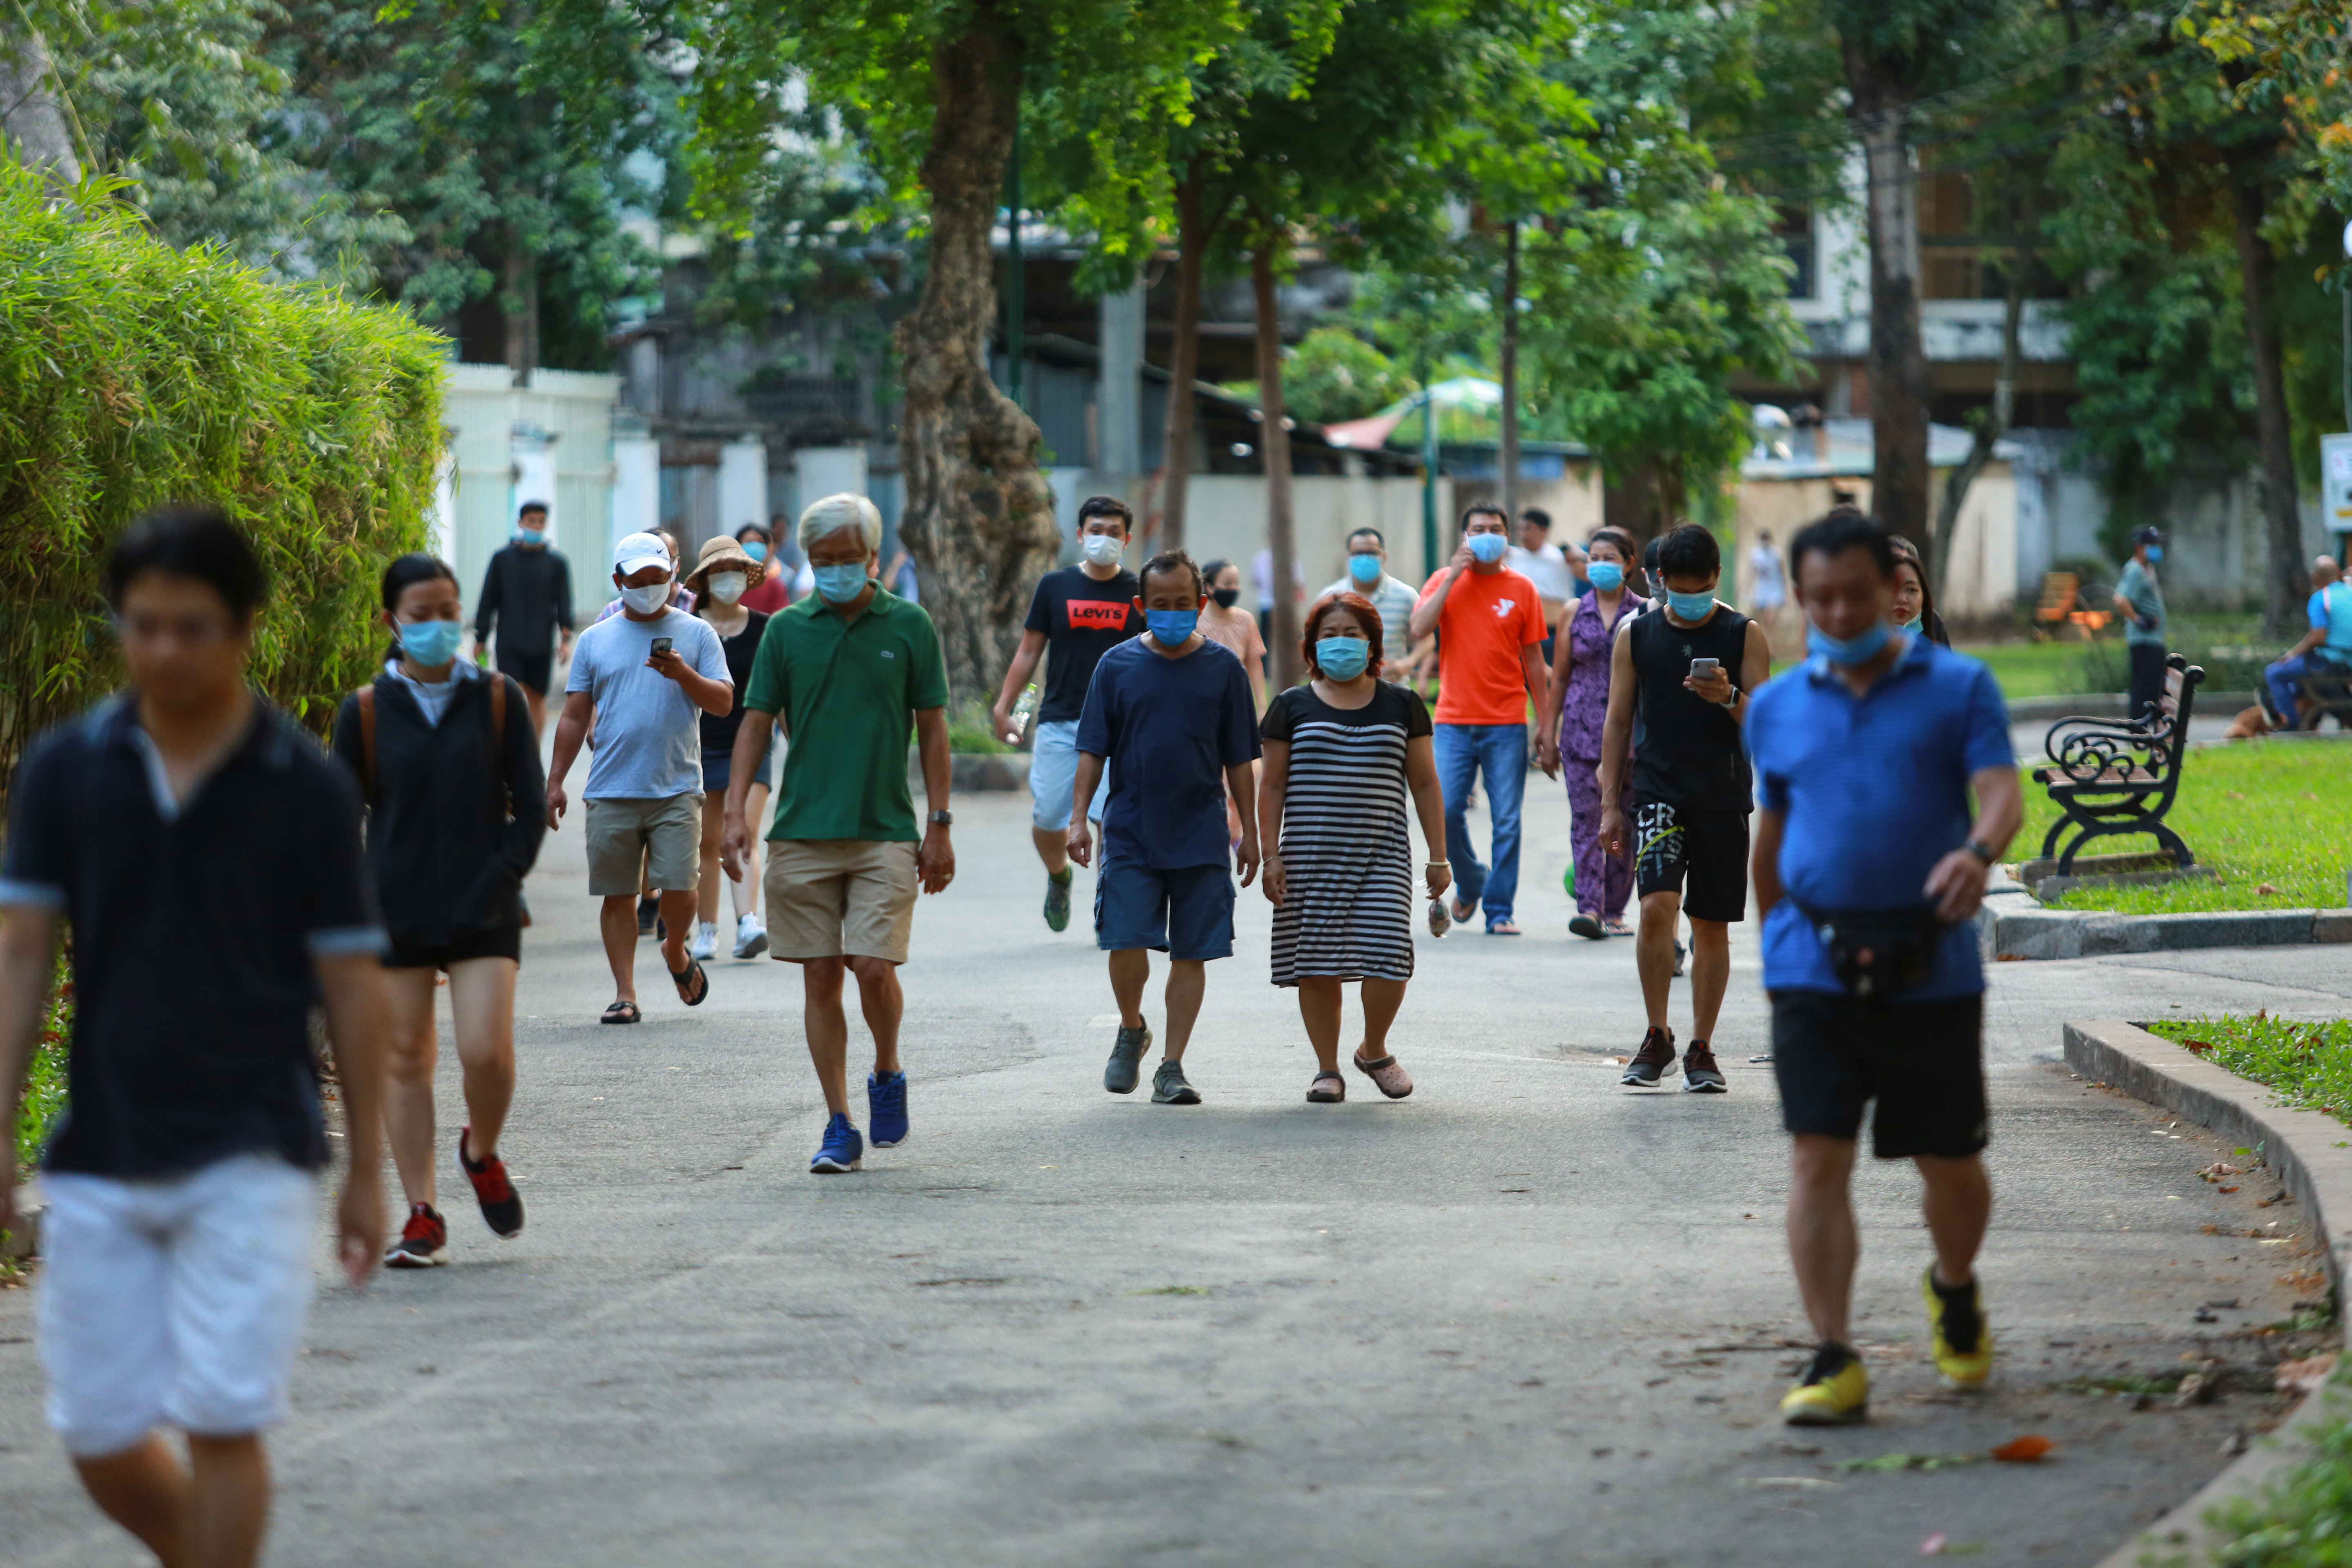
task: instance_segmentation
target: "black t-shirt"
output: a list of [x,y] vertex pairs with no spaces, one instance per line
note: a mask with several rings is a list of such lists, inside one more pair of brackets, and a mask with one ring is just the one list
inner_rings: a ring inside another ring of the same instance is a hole
[[735,692],[735,704],[723,717],[704,712],[699,717],[701,749],[707,752],[730,752],[742,721],[744,699],[749,690],[753,662],[769,616],[759,611],[748,611],[749,621],[743,629],[733,637],[719,639]]
[[1076,564],[1050,573],[1039,581],[1024,630],[1044,633],[1047,639],[1046,672],[1042,704],[1036,718],[1041,721],[1072,721],[1081,718],[1087,689],[1102,655],[1144,629],[1143,615],[1133,606],[1141,590],[1137,575],[1123,569],[1110,580],[1097,581]]
[[21,765],[0,903],[51,907],[71,925],[76,1010],[68,1054],[69,1106],[46,1161],[50,1169],[140,1180],[180,1175],[239,1153],[272,1153],[302,1169],[322,1167],[328,1156],[307,1023],[319,995],[316,958],[383,951],[384,942],[362,852],[360,793],[351,774],[277,710],[259,701],[247,735],[188,798],[169,811],[159,803],[128,696],[45,734]]
[[1748,619],[1719,603],[1706,623],[1696,627],[1676,626],[1663,609],[1636,616],[1627,630],[1636,689],[1633,788],[1637,795],[1693,810],[1753,811],[1751,776],[1740,725],[1730,710],[1684,688],[1694,658],[1716,658],[1736,689],[1739,689]]

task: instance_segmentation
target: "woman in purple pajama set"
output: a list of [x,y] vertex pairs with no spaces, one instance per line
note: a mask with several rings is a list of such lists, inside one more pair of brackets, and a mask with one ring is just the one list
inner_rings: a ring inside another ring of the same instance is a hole
[[[1553,750],[1560,763],[1571,807],[1577,915],[1570,921],[1570,932],[1589,938],[1633,934],[1622,917],[1634,880],[1632,857],[1607,856],[1597,839],[1602,805],[1597,773],[1609,697],[1612,644],[1622,620],[1646,608],[1647,601],[1627,589],[1626,578],[1636,554],[1629,535],[1604,527],[1589,541],[1587,574],[1593,590],[1576,601],[1562,636],[1557,637],[1549,688],[1549,703],[1559,717]],[[1631,811],[1630,794],[1621,808]]]

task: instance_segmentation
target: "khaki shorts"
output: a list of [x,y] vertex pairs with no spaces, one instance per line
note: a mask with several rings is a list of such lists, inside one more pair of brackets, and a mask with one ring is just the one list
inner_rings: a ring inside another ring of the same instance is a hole
[[702,795],[691,793],[666,798],[596,798],[586,801],[586,827],[590,895],[600,897],[636,896],[640,890],[640,869],[649,860],[650,887],[656,891],[690,892],[697,889],[699,864]]
[[917,845],[908,841],[771,840],[763,878],[772,958],[787,961],[847,956],[877,957],[898,965],[908,959],[913,911],[919,887]]

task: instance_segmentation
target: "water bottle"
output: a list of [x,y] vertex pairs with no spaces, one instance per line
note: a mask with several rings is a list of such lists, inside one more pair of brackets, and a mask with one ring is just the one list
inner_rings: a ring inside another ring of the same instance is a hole
[[1040,688],[1033,681],[1025,686],[1012,710],[1011,721],[1016,742],[1026,736],[1029,725],[1040,701]]

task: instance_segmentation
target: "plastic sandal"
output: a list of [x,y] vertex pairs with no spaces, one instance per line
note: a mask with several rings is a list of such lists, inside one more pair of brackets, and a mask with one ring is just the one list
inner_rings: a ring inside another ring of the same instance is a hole
[[688,1007],[699,1005],[709,996],[709,981],[698,960],[690,959],[688,967],[684,970],[669,972],[681,999]]
[[1393,1100],[1405,1098],[1412,1093],[1414,1086],[1411,1078],[1391,1054],[1375,1060],[1366,1060],[1360,1056],[1351,1054],[1351,1060],[1356,1068],[1372,1080],[1385,1097]]
[[1315,1076],[1307,1093],[1307,1100],[1311,1103],[1337,1103],[1345,1100],[1346,1080],[1337,1072],[1322,1072]]
[[616,1001],[605,1009],[600,1018],[600,1023],[607,1025],[633,1025],[641,1021],[641,1015],[636,1004],[632,1001]]

